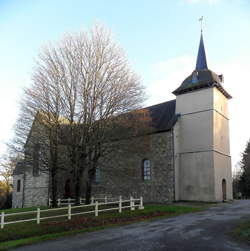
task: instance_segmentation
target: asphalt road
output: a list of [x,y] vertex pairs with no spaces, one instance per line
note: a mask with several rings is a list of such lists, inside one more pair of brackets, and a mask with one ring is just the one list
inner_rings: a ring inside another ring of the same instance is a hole
[[22,247],[15,249],[21,251],[82,251],[93,250],[110,251],[114,250],[116,251],[135,250],[139,251],[156,250],[198,251],[211,251],[216,250],[220,251],[229,250],[234,250],[241,251],[250,250],[250,246],[240,243],[235,242],[228,234],[236,225],[246,219],[250,219],[250,200],[245,200],[241,201],[236,201],[231,204],[222,204],[202,212],[183,215],[171,218],[133,224],[121,227],[117,227],[89,233],[85,233],[59,239]]

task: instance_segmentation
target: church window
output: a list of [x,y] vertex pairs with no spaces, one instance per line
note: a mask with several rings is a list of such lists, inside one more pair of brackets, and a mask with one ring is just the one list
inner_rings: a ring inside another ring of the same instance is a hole
[[17,181],[17,192],[20,192],[21,190],[21,180],[19,178]]
[[40,144],[35,144],[33,152],[33,176],[39,176],[39,170],[40,154]]
[[96,168],[95,173],[95,183],[97,184],[101,183],[100,182],[101,177],[100,168]]
[[150,180],[151,178],[151,165],[150,160],[146,159],[144,160],[143,161],[143,180]]

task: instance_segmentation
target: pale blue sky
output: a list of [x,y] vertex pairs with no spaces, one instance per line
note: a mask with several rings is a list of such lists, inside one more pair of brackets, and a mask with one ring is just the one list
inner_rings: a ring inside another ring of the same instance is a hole
[[[0,137],[0,155],[4,150],[4,144],[11,136],[11,130],[18,113],[18,102],[22,86],[29,84],[35,57],[43,44],[60,39],[64,33],[81,30],[89,27],[97,22],[102,23],[112,30],[114,39],[123,47],[133,68],[141,77],[143,82],[147,87],[147,91],[150,98],[146,104],[151,104],[174,98],[170,94],[193,69],[198,48],[200,29],[198,20],[200,16],[204,16],[204,38],[209,68],[218,73],[223,73],[225,77],[224,87],[229,91],[234,98],[230,103],[231,115],[231,146],[234,165],[239,159],[239,155],[250,135],[249,125],[250,121],[244,114],[248,114],[250,103],[248,96],[249,91],[250,53],[250,0],[136,0],[94,0],[90,1],[78,0],[0,0],[0,114],[1,118]],[[240,133],[236,130],[241,126]]]

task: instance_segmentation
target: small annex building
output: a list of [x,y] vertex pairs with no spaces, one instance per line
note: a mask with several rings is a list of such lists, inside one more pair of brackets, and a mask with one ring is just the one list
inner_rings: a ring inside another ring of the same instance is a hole
[[[229,135],[228,101],[231,97],[223,86],[223,76],[219,75],[208,69],[202,33],[201,34],[196,66],[194,70],[173,93],[176,99],[144,108],[149,112],[154,128],[153,133],[138,137],[134,139],[126,139],[115,143],[106,149],[96,173],[96,180],[91,194],[98,197],[116,197],[120,195],[127,197],[131,195],[135,197],[143,196],[145,202],[192,201],[219,202],[225,200],[232,200],[232,178]],[[17,164],[13,174],[13,207],[25,207],[39,205],[47,205],[50,195],[50,176],[46,173],[40,173],[38,168],[39,160],[35,158],[32,162],[27,163],[24,161]],[[73,196],[70,173],[64,173],[61,178],[61,186],[58,191],[58,198]],[[142,144],[143,148],[127,147]],[[66,158],[61,155],[62,161],[67,162]],[[25,147],[30,148],[28,141]],[[36,151],[35,147],[29,150]]]

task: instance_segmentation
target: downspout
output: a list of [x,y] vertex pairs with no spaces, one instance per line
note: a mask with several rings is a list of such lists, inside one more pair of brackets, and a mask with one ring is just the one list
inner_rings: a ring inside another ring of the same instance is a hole
[[26,178],[26,174],[24,171],[23,178],[23,188],[22,195],[23,193],[22,200],[22,209],[24,207],[25,195],[25,184]]
[[175,144],[174,139],[174,127],[172,127],[171,132],[172,138],[171,136],[172,142],[172,156],[173,166],[172,164],[173,168],[173,200],[174,202],[176,197],[175,196],[176,193],[175,188],[175,174],[176,176],[175,171],[175,147],[174,149]]

